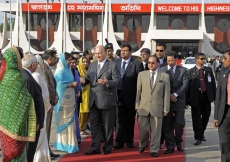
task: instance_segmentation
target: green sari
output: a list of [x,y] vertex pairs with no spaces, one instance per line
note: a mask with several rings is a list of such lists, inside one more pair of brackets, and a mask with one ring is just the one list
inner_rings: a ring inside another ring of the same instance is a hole
[[1,71],[0,78],[0,124],[0,138],[2,150],[3,157],[3,161],[25,161],[26,159],[25,141],[35,141],[36,131],[36,117],[33,99],[27,90],[26,83],[23,78],[21,72],[21,60],[20,55],[16,47],[13,47],[6,50],[3,56],[2,68],[6,67],[5,73]]

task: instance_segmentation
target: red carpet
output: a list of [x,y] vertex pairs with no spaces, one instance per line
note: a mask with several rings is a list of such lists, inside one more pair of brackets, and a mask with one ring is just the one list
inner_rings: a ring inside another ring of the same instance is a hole
[[[167,148],[161,149],[159,151],[159,157],[153,157],[150,155],[149,148],[148,149],[147,147],[145,152],[141,154],[138,151],[138,143],[139,135],[137,123],[136,122],[135,129],[135,144],[136,148],[129,148],[126,146],[122,149],[116,150],[112,150],[112,153],[107,155],[97,154],[99,155],[84,155],[84,152],[89,150],[91,145],[91,136],[88,136],[79,146],[80,151],[79,153],[69,154],[65,155],[62,159],[59,160],[59,162],[142,162],[146,161],[167,162],[184,162],[184,152],[178,152],[175,148],[175,152],[171,154],[167,155],[163,154],[166,149]],[[103,143],[100,145],[103,146]]]

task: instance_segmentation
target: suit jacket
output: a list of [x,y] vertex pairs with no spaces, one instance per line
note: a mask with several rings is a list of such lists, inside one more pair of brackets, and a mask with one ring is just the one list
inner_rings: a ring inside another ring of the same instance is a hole
[[144,67],[144,63],[142,61],[143,69],[145,70],[149,70],[148,65],[148,64],[147,62]]
[[50,104],[53,106],[55,106],[55,101],[56,97],[58,97],[56,90],[56,81],[51,70],[47,64],[45,62],[44,64],[45,68],[45,72],[46,80],[48,87],[50,98]]
[[[200,81],[198,75],[196,66],[188,70],[189,85],[187,95],[187,99],[186,104],[191,106],[194,107],[198,106],[199,95]],[[212,69],[209,67],[205,67],[204,65],[204,79],[206,87],[206,93],[208,98],[210,102],[213,102],[215,99],[216,89],[216,85]],[[208,81],[208,77],[211,77],[211,82]]]
[[214,115],[214,119],[218,120],[218,126],[220,126],[225,112],[225,108],[227,101],[227,84],[229,72],[230,72],[229,69],[224,69],[224,70],[220,72],[218,83],[216,94],[215,105]]
[[[136,95],[137,85],[137,79],[139,72],[144,71],[142,62],[139,61],[132,58],[131,58],[123,76],[121,79],[122,79],[122,89],[123,93],[122,96],[118,96],[119,101],[120,100],[123,100],[123,102],[125,106],[134,108],[135,106]],[[122,60],[121,58],[116,60],[116,63],[119,70],[119,76],[120,74],[121,67],[122,61]]]
[[147,116],[150,114],[155,117],[163,117],[164,112],[169,112],[170,106],[170,80],[168,75],[164,73],[158,71],[155,82],[153,87],[151,89],[150,80],[150,70],[148,70],[140,73],[139,73],[137,85],[136,102],[136,110],[139,110],[138,115]]
[[220,66],[216,67],[216,60],[214,60],[213,63],[213,67],[214,71],[221,70],[221,65],[222,63],[220,59],[219,61],[219,65]]
[[[97,77],[97,73],[98,61],[92,62],[89,67],[85,78],[86,83],[84,84],[90,84],[90,96],[89,107],[92,107],[94,102],[99,109],[104,109],[115,108],[117,105],[117,87],[119,86],[119,82],[120,76],[117,68],[115,63],[111,61],[107,60],[106,60],[98,76]],[[98,83],[98,79],[104,79],[104,77],[106,77],[108,81],[108,85],[102,85]]]
[[165,57],[162,64],[161,63],[159,67],[162,68],[160,67],[164,67],[169,64],[167,64],[167,59]]
[[170,102],[170,111],[184,111],[185,109],[185,102],[186,100],[185,93],[188,87],[189,82],[187,74],[187,69],[178,65],[177,64],[175,71],[174,77],[172,79],[172,75],[170,70],[168,70],[168,66],[165,66],[160,69],[161,72],[163,72],[167,73],[170,77],[170,88],[171,86],[170,93],[172,94],[176,93],[178,95],[177,98],[177,102]]
[[39,123],[39,128],[41,129],[43,128],[44,116],[44,104],[42,96],[42,90],[39,84],[36,82],[31,74],[23,68],[22,71],[23,78],[25,79],[28,91],[32,97],[34,102],[36,114],[36,121],[38,125]]

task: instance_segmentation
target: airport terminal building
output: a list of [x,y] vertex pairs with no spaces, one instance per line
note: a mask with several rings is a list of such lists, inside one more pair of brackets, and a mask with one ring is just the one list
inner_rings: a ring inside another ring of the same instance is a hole
[[[17,45],[23,48],[25,52],[29,50],[34,53],[40,53],[48,48],[55,48],[60,54],[63,50],[69,52],[73,50],[78,51],[85,49],[90,49],[99,44],[105,44],[105,38],[114,45],[114,50],[117,50],[122,43],[130,43],[133,49],[133,55],[139,56],[141,48],[150,48],[154,54],[156,42],[166,42],[168,51],[173,50],[181,53],[185,55],[190,51],[194,53],[201,51],[208,55],[217,55],[221,54],[230,46],[230,4],[212,4],[203,2],[199,4],[188,3],[182,4],[155,4],[153,0],[151,4],[132,3],[128,4],[124,4],[111,3],[110,0],[104,0],[104,4],[98,3],[91,4],[69,3],[47,3],[22,3],[18,0],[18,3],[11,3],[11,13],[15,16],[15,21],[11,38],[11,32],[7,30],[7,26],[4,25],[3,31],[0,35],[0,47],[3,51],[12,45]],[[4,24],[7,24],[7,15],[10,11],[10,3],[0,3],[0,11],[4,12]],[[47,19],[48,14],[48,25],[46,24]]]

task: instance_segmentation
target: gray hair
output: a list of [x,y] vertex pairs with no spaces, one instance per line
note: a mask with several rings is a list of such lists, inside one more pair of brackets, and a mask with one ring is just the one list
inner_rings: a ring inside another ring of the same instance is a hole
[[31,67],[32,63],[37,62],[37,61],[36,57],[32,54],[25,54],[23,59],[22,60],[22,67],[29,68]]

